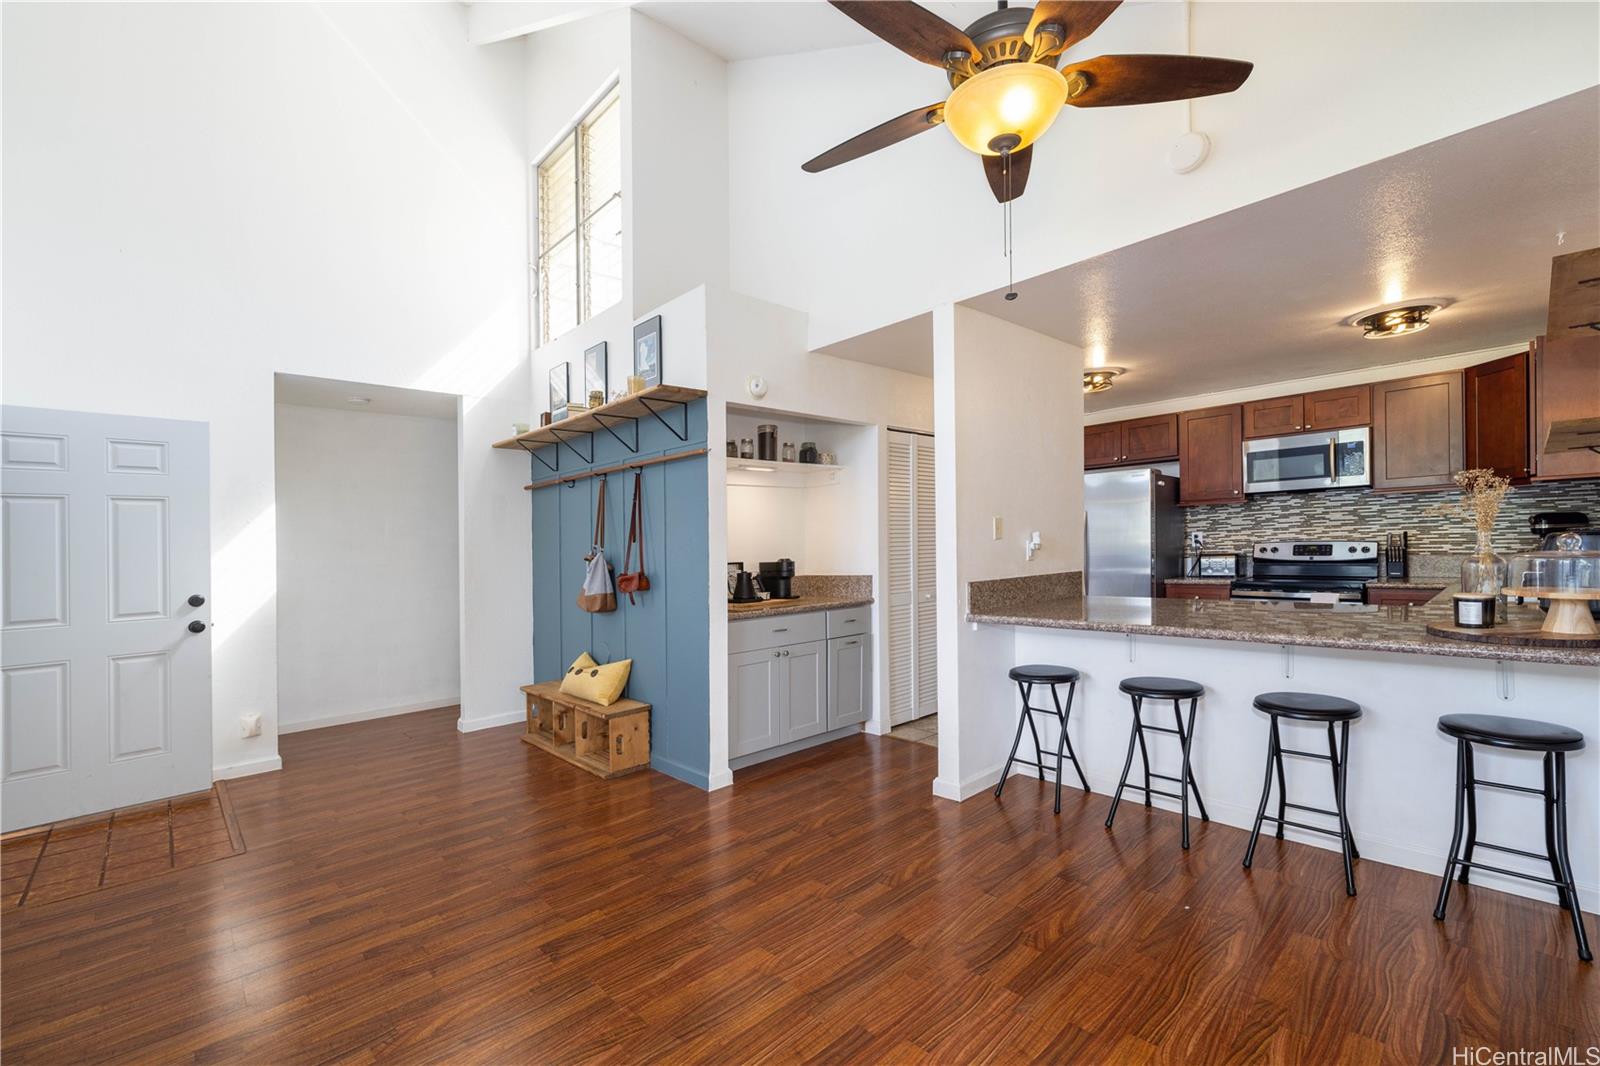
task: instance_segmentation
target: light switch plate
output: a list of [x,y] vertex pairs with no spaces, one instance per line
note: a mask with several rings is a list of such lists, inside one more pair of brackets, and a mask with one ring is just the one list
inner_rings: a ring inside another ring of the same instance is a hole
[[1001,539],[1002,535],[1002,518],[997,515],[992,517],[992,539],[997,541]]

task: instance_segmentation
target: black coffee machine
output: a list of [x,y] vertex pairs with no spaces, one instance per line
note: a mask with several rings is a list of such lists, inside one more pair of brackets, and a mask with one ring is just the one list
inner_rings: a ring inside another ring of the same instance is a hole
[[798,598],[792,590],[792,580],[795,574],[795,566],[792,559],[783,558],[775,561],[759,563],[760,584],[770,595],[771,599],[785,599]]

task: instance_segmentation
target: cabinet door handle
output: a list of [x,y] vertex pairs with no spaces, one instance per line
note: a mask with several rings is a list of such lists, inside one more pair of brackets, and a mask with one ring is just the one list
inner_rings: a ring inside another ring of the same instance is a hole
[[776,628],[772,631],[775,633],[785,633],[789,631],[787,627],[781,628]]

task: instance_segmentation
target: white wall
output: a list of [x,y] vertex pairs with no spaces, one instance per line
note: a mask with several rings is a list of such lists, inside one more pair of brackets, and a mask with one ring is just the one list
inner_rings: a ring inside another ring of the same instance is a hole
[[455,420],[281,404],[276,407],[276,503],[279,732],[455,704],[460,694],[457,486],[457,438]]
[[[469,46],[460,5],[11,5],[3,7],[4,375],[9,403],[210,421],[211,427],[214,762],[219,777],[277,767],[273,372],[281,371],[462,394],[459,446],[463,727],[517,719],[531,667],[525,465],[486,446],[528,415],[525,276],[526,188],[520,45]],[[262,736],[240,739],[238,715],[262,713]]]
[[[933,312],[936,466],[939,732],[939,772],[934,794],[965,800],[985,773],[992,786],[996,750],[1003,759],[1010,736],[1010,708],[992,699],[997,673],[1001,678],[1011,659],[999,629],[965,624],[966,588],[969,582],[1082,569],[1083,554],[1082,399],[1080,380],[1083,350],[963,306],[944,305]],[[1028,561],[1022,544],[1027,532],[1040,532],[1041,549]],[[993,518],[1000,518],[1002,534],[998,541],[992,534]]]
[[[1194,122],[1214,141],[1211,159],[1192,175],[1175,175],[1164,165],[1167,148],[1185,128],[1185,104],[1068,109],[1036,147],[1029,190],[1015,205],[1017,274],[1033,276],[1387,156],[1593,85],[1600,76],[1600,7],[1589,3],[1211,3],[1193,4],[1194,51],[1254,61],[1256,70],[1239,92],[1193,103]],[[857,47],[731,63],[729,125],[739,138],[731,160],[731,277],[740,291],[811,311],[813,348],[1004,285],[999,213],[977,161],[941,129],[816,176],[801,172],[801,161],[881,121],[948,95],[940,74],[876,42]],[[1182,3],[1126,4],[1069,57],[1184,50]],[[1485,75],[1515,69],[1514,78]]]

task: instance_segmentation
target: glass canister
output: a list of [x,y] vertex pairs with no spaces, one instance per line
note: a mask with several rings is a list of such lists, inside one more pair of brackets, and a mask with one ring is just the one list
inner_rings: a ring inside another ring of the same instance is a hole
[[763,461],[777,461],[778,456],[777,439],[777,426],[773,424],[760,424],[757,428],[757,458]]
[[811,441],[802,441],[799,452],[799,463],[817,464],[819,460],[818,451],[815,442]]
[[730,439],[726,441],[726,456],[738,458],[739,453],[737,444],[734,440]]
[[743,459],[755,459],[755,445],[751,438],[740,438],[739,449],[739,457]]
[[1493,551],[1488,532],[1479,531],[1475,552],[1463,560],[1460,570],[1460,591],[1467,594],[1500,596],[1507,583],[1507,560]]
[[796,449],[793,442],[785,442],[782,446],[782,461],[791,463],[796,461]]

